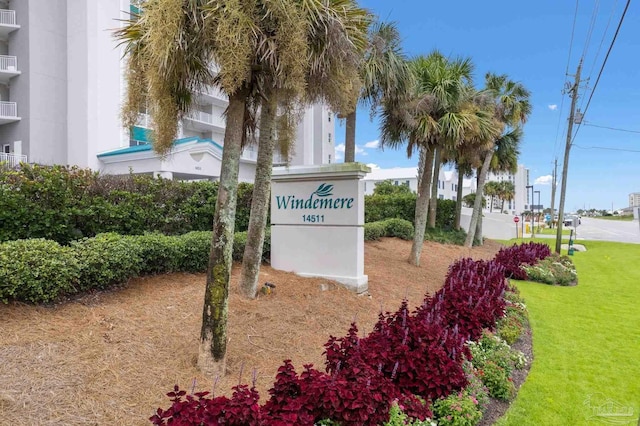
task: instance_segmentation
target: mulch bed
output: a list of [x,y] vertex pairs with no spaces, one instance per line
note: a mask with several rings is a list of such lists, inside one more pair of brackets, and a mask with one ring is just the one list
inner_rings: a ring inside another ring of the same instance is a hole
[[[157,407],[169,406],[165,394],[176,384],[189,390],[196,379],[196,390],[212,390],[214,379],[201,376],[196,366],[205,278],[204,274],[171,274],[134,279],[122,287],[105,292],[95,292],[56,305],[36,306],[14,303],[0,306],[2,325],[0,329],[0,425],[58,425],[149,424],[147,420]],[[501,246],[490,241],[482,247],[470,249],[427,242],[424,246],[420,267],[413,267],[406,262],[412,243],[393,238],[365,244],[365,272],[369,277],[369,294],[355,295],[336,284],[320,278],[303,278],[264,266],[259,280],[277,285],[273,293],[254,300],[243,299],[238,290],[239,264],[234,267],[230,296],[227,373],[216,385],[215,394],[229,394],[233,385],[250,382],[253,370],[257,373],[256,386],[265,400],[277,370],[284,359],[291,359],[298,370],[308,363],[323,366],[322,349],[330,334],[343,336],[355,317],[362,334],[372,329],[380,309],[395,310],[406,296],[411,307],[418,305],[427,293],[431,294],[442,285],[448,266],[460,257],[492,258]]]

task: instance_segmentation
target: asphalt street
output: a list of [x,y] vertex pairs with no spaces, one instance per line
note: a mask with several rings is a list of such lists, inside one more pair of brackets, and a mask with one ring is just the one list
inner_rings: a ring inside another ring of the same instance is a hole
[[640,244],[640,226],[638,221],[620,221],[600,219],[594,218],[582,217],[581,224],[576,227],[576,239],[611,241],[616,242],[635,243]]

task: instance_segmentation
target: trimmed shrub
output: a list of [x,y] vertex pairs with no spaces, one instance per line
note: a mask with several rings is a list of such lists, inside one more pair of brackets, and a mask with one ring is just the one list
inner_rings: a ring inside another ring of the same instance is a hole
[[31,239],[6,242],[0,244],[0,296],[0,300],[6,303],[9,299],[13,299],[35,303],[49,302],[66,293],[74,291],[74,287],[78,282],[80,274],[80,266],[72,249],[64,247],[53,241],[42,239]]
[[205,272],[207,269],[209,259],[212,237],[212,231],[194,231],[183,235],[176,237],[180,242],[181,255],[179,256],[180,262],[178,270],[192,273]]
[[397,218],[406,220],[413,223],[415,219],[415,214],[416,194],[410,193],[408,194],[376,195],[371,195],[365,196],[365,222],[370,223],[392,218]]
[[405,240],[412,240],[414,235],[414,227],[411,222],[403,219],[396,218],[392,218],[384,221],[385,228],[385,232],[386,236],[391,237],[396,237]]
[[433,405],[433,413],[438,425],[439,426],[474,426],[478,424],[482,418],[483,414],[478,404],[478,402],[474,397],[463,391],[457,393],[453,393],[446,397],[436,400]]
[[386,231],[387,231],[385,223],[382,220],[377,222],[367,223],[364,224],[364,240],[367,241],[378,240],[381,238],[386,236]]
[[134,236],[134,240],[140,249],[141,264],[139,273],[143,275],[148,274],[166,273],[181,270],[182,258],[184,251],[184,240],[178,237],[172,237],[157,233]]
[[80,262],[80,290],[84,290],[96,288],[103,289],[112,284],[120,284],[139,274],[143,268],[142,254],[143,250],[135,238],[112,233],[105,233],[92,238],[87,238],[73,242],[71,246]]
[[548,245],[539,243],[529,242],[531,243],[515,244],[509,247],[502,248],[496,255],[494,260],[505,268],[505,277],[521,280],[527,280],[527,274],[523,266],[528,265],[534,265],[540,260],[544,259],[550,255],[551,251]]
[[529,280],[548,284],[566,286],[576,283],[577,279],[577,273],[571,259],[567,256],[561,256],[554,253],[549,256],[539,261],[534,265],[525,265],[523,268],[527,275]]

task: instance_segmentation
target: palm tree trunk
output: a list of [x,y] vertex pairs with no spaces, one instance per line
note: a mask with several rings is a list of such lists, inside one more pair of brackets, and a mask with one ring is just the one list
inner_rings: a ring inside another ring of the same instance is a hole
[[277,106],[276,96],[273,90],[269,90],[265,95],[261,105],[258,154],[247,237],[243,258],[240,285],[241,292],[248,298],[252,299],[256,297],[265,233],[270,198],[271,180],[273,161],[274,137],[274,125]]
[[421,148],[419,151],[418,175],[417,178],[418,180],[417,185],[417,189],[418,193],[420,192],[422,177],[424,173],[427,152],[426,150]]
[[504,208],[505,200],[503,197],[501,207],[501,213],[505,212],[504,211]]
[[226,350],[227,339],[228,295],[232,263],[232,250],[236,208],[239,165],[241,150],[241,143],[244,131],[244,113],[247,90],[241,89],[229,97],[220,180],[213,223],[213,232],[205,292],[198,362],[199,369],[208,375],[224,376],[225,372]]
[[491,160],[491,152],[486,154],[482,167],[478,176],[478,185],[474,203],[474,207],[468,233],[464,245],[466,247],[472,247],[476,234],[481,243],[482,241],[482,207],[483,189],[485,181],[489,168]]
[[410,256],[408,260],[412,265],[419,266],[420,262],[420,257],[424,241],[425,228],[427,220],[430,192],[430,185],[433,168],[434,150],[430,150],[426,153],[425,160],[425,166],[420,183],[420,190],[416,201],[415,218],[415,229],[413,242]]
[[490,212],[492,212],[493,205],[494,201],[494,197],[492,194],[490,197]]
[[462,204],[463,182],[464,175],[465,174],[461,173],[459,166],[457,169],[458,177],[457,185],[456,202],[456,211],[454,227],[457,231],[460,229],[461,214]]
[[434,148],[433,173],[433,178],[431,186],[431,197],[429,207],[428,226],[431,228],[435,228],[436,224],[437,206],[438,198],[439,176],[439,172],[441,164],[441,148]]
[[356,117],[356,112],[355,110],[346,116],[346,126],[345,145],[345,156],[344,163],[350,163],[355,162],[355,147]]

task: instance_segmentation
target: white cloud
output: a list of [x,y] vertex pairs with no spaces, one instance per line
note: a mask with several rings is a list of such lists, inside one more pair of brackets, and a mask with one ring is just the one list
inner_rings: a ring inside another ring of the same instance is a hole
[[548,108],[553,111],[557,110],[558,106],[555,104],[551,104],[547,106],[549,107]]
[[[343,157],[343,155],[342,155],[345,151],[345,144],[343,143],[335,146],[336,158]],[[366,151],[360,146],[356,145],[355,148],[355,154],[358,155],[358,154],[364,156],[368,155]]]
[[344,153],[345,151],[345,144],[343,143],[335,146],[335,151],[338,152]]
[[364,148],[374,149],[379,147],[379,140],[374,140],[364,144]]
[[365,165],[373,170],[374,169],[380,169],[380,166],[376,165],[378,164],[373,163],[369,163]]
[[551,175],[543,175],[545,176],[541,176],[535,179],[534,184],[541,185],[551,185],[553,180],[553,176]]

